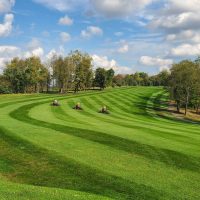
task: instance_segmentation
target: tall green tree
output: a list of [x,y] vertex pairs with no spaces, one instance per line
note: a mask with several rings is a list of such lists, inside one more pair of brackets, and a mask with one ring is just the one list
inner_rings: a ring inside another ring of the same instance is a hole
[[94,81],[96,86],[100,88],[101,90],[105,89],[106,85],[106,80],[107,76],[106,71],[104,68],[97,68],[95,72],[95,77]]
[[47,78],[48,74],[47,70],[41,62],[40,58],[38,57],[33,57],[35,56],[28,58],[24,61],[26,66],[26,82],[27,80],[26,88],[27,86],[26,90],[30,85],[30,87],[33,86],[34,88],[34,92],[35,92],[39,93],[42,86],[42,83],[46,81],[46,76]]
[[192,102],[191,102],[195,109],[196,109],[196,113],[200,112],[199,111],[200,105],[200,56],[199,56],[195,59],[194,63],[196,64],[196,82],[194,84],[192,95]]
[[132,74],[127,74],[126,76],[125,74],[124,80],[124,84],[127,86],[136,86],[137,84],[136,80],[134,79],[134,75]]
[[112,69],[110,69],[106,71],[106,85],[107,87],[112,86],[113,78],[115,74],[115,71]]
[[4,75],[0,75],[0,94],[3,94],[12,93],[12,88],[10,83]]
[[140,75],[141,74],[137,72],[134,74],[134,78],[137,83],[137,85],[141,85],[142,79]]
[[149,78],[147,73],[143,72],[139,72],[139,85],[146,86],[148,86],[149,82]]
[[15,93],[24,93],[26,90],[27,85],[28,87],[28,78],[27,74],[28,72],[28,68],[24,60],[18,58],[14,58],[9,64],[8,62],[3,72],[5,76],[10,83],[13,91]]
[[74,87],[74,92],[76,93],[80,90],[84,90],[92,86],[92,79],[93,75],[92,68],[92,59],[89,54],[85,53],[83,53],[77,50],[78,51],[71,52],[70,57],[71,63],[74,69],[73,79]]
[[187,113],[188,105],[192,99],[194,88],[195,90],[195,85],[198,80],[197,71],[197,66],[194,62],[187,60],[185,60],[173,65],[171,69],[171,74],[170,78],[169,83],[170,88],[171,96],[176,102],[177,106],[177,110],[179,113],[180,109],[180,106],[183,104],[185,108],[185,116]]
[[58,56],[55,56],[52,61],[53,75],[54,80],[56,80],[56,85],[59,89],[59,92],[62,93],[64,92],[64,85],[66,81],[67,77],[66,73],[66,69],[64,65],[64,60],[62,56],[56,57]]
[[124,80],[125,76],[121,74],[117,74],[119,75],[114,76],[113,81],[114,85],[115,85],[119,87],[126,85],[125,84],[125,78]]
[[4,71],[4,75],[10,83],[13,91],[15,93],[35,92],[39,92],[41,84],[45,81],[48,73],[47,69],[42,65],[40,58],[36,57],[31,57],[24,60],[23,59],[15,58],[9,63],[6,66],[6,67]]

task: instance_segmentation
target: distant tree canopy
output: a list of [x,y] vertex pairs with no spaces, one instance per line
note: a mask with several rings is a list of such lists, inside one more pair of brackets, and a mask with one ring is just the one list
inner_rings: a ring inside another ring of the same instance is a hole
[[107,87],[112,86],[113,78],[115,73],[113,69],[105,70],[107,69],[102,68],[98,68],[95,70],[95,74],[94,83],[93,85],[100,88],[102,90]]
[[168,81],[170,74],[168,71],[163,71],[158,74],[159,75],[150,76],[146,73],[142,72],[138,73],[137,71],[135,74],[126,74],[128,75],[119,74],[113,77],[113,82],[114,86],[120,86],[118,87],[125,86],[168,86]]
[[73,91],[76,93],[81,90],[84,90],[92,88],[98,88],[102,90],[108,87],[135,86],[139,85],[144,86],[157,85],[155,86],[165,85],[168,74],[167,72],[163,72],[156,76],[148,76],[148,74],[143,72],[137,72],[134,74],[126,74],[128,75],[119,74],[115,75],[115,71],[111,69],[106,70],[106,69],[100,66],[94,70],[93,61],[90,55],[77,50],[78,51],[73,51],[64,57],[55,55],[49,60],[43,64],[40,58],[34,56],[26,59],[14,58],[7,64],[1,77],[0,89],[0,93],[27,93],[36,92],[34,93],[42,92],[57,91],[61,93],[66,93],[69,91]]
[[17,93],[24,93],[34,91],[34,92],[38,92],[43,90],[43,85],[46,80],[48,75],[48,71],[41,62],[39,58],[35,57],[30,57],[30,58],[23,60],[24,59],[15,58],[9,63],[7,65],[4,71],[4,76],[11,86],[12,90],[12,92]]
[[12,93],[12,90],[10,82],[7,80],[6,76],[2,75],[0,75],[0,94],[3,94]]
[[197,112],[198,112],[199,107],[200,103],[200,65],[198,61],[193,62],[188,60],[185,60],[173,65],[171,69],[171,74],[169,78],[169,89],[171,96],[172,99],[176,101],[177,107],[177,111],[180,112],[180,107],[184,106],[185,110],[185,115],[187,114],[187,110],[189,105],[190,105],[196,108]]
[[51,62],[52,79],[53,79],[55,84],[58,88],[60,93],[66,92],[69,90],[74,90],[74,92],[78,92],[80,90],[84,90],[91,87],[92,83],[93,72],[92,67],[92,59],[88,54],[80,52],[81,51],[74,51],[64,58],[60,56],[59,57],[55,56],[53,58]]
[[61,56],[53,56],[48,62],[44,63],[41,62],[40,58],[36,57],[31,57],[26,59],[14,58],[7,64],[2,75],[0,75],[0,93],[19,93],[42,92],[57,91],[64,94],[70,90],[75,92],[92,88],[98,88],[102,90],[108,87],[137,86],[163,86],[168,88],[172,100],[176,102],[178,113],[181,107],[185,107],[185,114],[187,114],[188,106],[193,106],[198,113],[200,105],[200,56],[195,61],[185,60],[175,64],[173,64],[170,71],[163,71],[156,75],[150,77],[147,73],[141,72],[137,72],[133,74],[115,74],[114,69],[106,69],[100,66],[94,70],[91,56],[89,54],[78,51],[73,51],[65,57]]

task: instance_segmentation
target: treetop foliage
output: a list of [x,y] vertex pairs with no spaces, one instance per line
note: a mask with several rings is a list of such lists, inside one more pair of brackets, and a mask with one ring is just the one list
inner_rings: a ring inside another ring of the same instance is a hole
[[[61,93],[65,93],[69,91],[74,91],[75,93],[81,90],[84,90],[92,88],[100,88],[101,90],[107,87],[145,85],[143,86],[154,85],[161,85],[166,83],[163,79],[167,73],[162,74],[155,76],[149,77],[147,73],[142,72],[128,75],[120,75],[122,74],[115,75],[115,71],[111,69],[106,70],[100,66],[94,70],[92,59],[90,55],[77,50],[78,51],[73,51],[66,56],[66,57],[54,55],[48,62],[44,63],[41,62],[40,58],[36,57],[31,57],[26,59],[14,58],[6,65],[5,69],[1,78],[0,93],[20,93],[41,92],[53,90],[57,90]],[[162,79],[161,75],[164,77]]]
[[137,72],[133,74],[115,74],[113,69],[106,70],[100,66],[94,70],[92,59],[89,54],[78,51],[73,51],[65,57],[61,56],[53,56],[48,62],[44,63],[41,62],[40,58],[36,57],[31,57],[26,59],[14,58],[6,66],[2,76],[0,74],[0,93],[20,93],[41,92],[58,91],[61,93],[65,93],[69,91],[74,91],[75,93],[79,91],[94,88],[99,88],[102,90],[107,87],[136,86],[165,86],[169,90],[171,98],[176,102],[178,112],[183,105],[184,106],[186,115],[188,106],[193,106],[198,111],[200,104],[200,56],[194,62],[189,60],[184,60],[178,63],[172,65],[170,72],[168,71],[163,71],[156,75],[150,77],[147,73],[141,72]]

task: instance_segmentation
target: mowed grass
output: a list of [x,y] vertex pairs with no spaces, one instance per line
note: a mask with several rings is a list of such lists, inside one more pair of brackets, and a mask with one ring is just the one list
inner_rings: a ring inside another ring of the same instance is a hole
[[[0,95],[0,199],[121,199],[170,199],[193,199],[200,200],[200,125],[189,123],[175,119],[166,110],[166,101],[169,95],[160,87],[134,87],[132,88],[110,89],[100,92],[88,92],[75,95]],[[104,104],[109,108],[110,114],[108,115],[97,113]],[[61,107],[51,107],[50,104],[53,99],[58,99],[61,104]],[[81,102],[83,111],[78,111],[71,109],[77,102]]]

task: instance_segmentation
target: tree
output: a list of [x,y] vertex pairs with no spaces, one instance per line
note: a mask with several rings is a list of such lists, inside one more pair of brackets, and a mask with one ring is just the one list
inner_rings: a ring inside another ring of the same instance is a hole
[[13,92],[16,93],[35,92],[39,92],[40,88],[42,84],[46,79],[48,75],[48,71],[47,70],[42,64],[40,58],[36,57],[31,57],[24,60],[23,59],[15,58],[9,63],[7,64],[5,69],[4,71],[4,75],[9,82],[10,82],[12,89]]
[[59,92],[62,93],[63,93],[64,89],[64,84],[66,80],[67,76],[66,75],[66,69],[64,65],[64,61],[62,56],[56,57],[58,56],[55,56],[52,61],[53,71],[53,77],[56,81],[56,84],[59,89]]
[[195,109],[196,109],[196,113],[200,112],[199,111],[200,105],[200,77],[199,79],[200,71],[200,56],[198,56],[197,59],[196,58],[194,62],[196,66],[196,82],[194,84],[192,95],[191,100],[192,98],[192,102],[191,102]]
[[124,80],[124,84],[127,86],[136,86],[137,84],[136,79],[135,81],[134,76],[132,73],[131,75],[127,74],[126,76],[125,74]]
[[114,75],[113,82],[116,86],[122,87],[121,86],[125,85],[124,76],[125,78],[125,76],[121,74],[119,74],[115,76]]
[[146,86],[148,86],[149,82],[149,78],[147,73],[141,72],[137,73],[139,74],[139,79],[138,77],[139,83],[139,85]]
[[110,69],[106,71],[106,85],[107,87],[112,86],[113,78],[115,73],[113,69]]
[[107,75],[106,70],[103,68],[97,68],[95,72],[95,78],[94,83],[95,81],[95,86],[100,87],[101,90],[105,89],[106,85],[106,81]]
[[34,92],[39,93],[41,88],[43,87],[43,84],[46,80],[48,75],[48,71],[47,70],[41,62],[41,61],[39,57],[31,56],[33,57],[28,58],[24,61],[26,66],[26,90],[28,90],[28,87],[34,87]]
[[73,66],[74,70],[73,79],[74,87],[74,91],[75,93],[82,89],[84,90],[87,88],[91,87],[92,83],[93,72],[92,71],[92,58],[87,53],[83,53],[77,50],[78,51],[71,52],[70,57],[71,63]]
[[137,71],[134,75],[134,78],[137,83],[137,85],[141,85],[142,78],[141,78],[139,73]]
[[27,76],[27,71],[28,69],[24,61],[24,60],[18,58],[14,58],[10,63],[7,63],[6,67],[3,73],[6,78],[10,83],[13,91],[15,93],[24,93],[28,84],[27,81],[28,77]]
[[196,83],[198,79],[197,72],[198,69],[196,64],[193,62],[188,60],[184,60],[177,64],[174,64],[171,69],[171,73],[169,83],[171,96],[176,102],[177,106],[177,110],[179,113],[181,104],[183,104],[185,108],[185,116],[187,113],[188,105],[191,99],[192,99],[192,95],[195,87],[195,83]]
[[168,86],[169,78],[170,74],[169,71],[165,70],[162,71],[157,75],[157,79],[159,83],[159,86]]
[[0,94],[5,94],[13,92],[12,91],[11,84],[10,83],[4,75],[0,75]]

